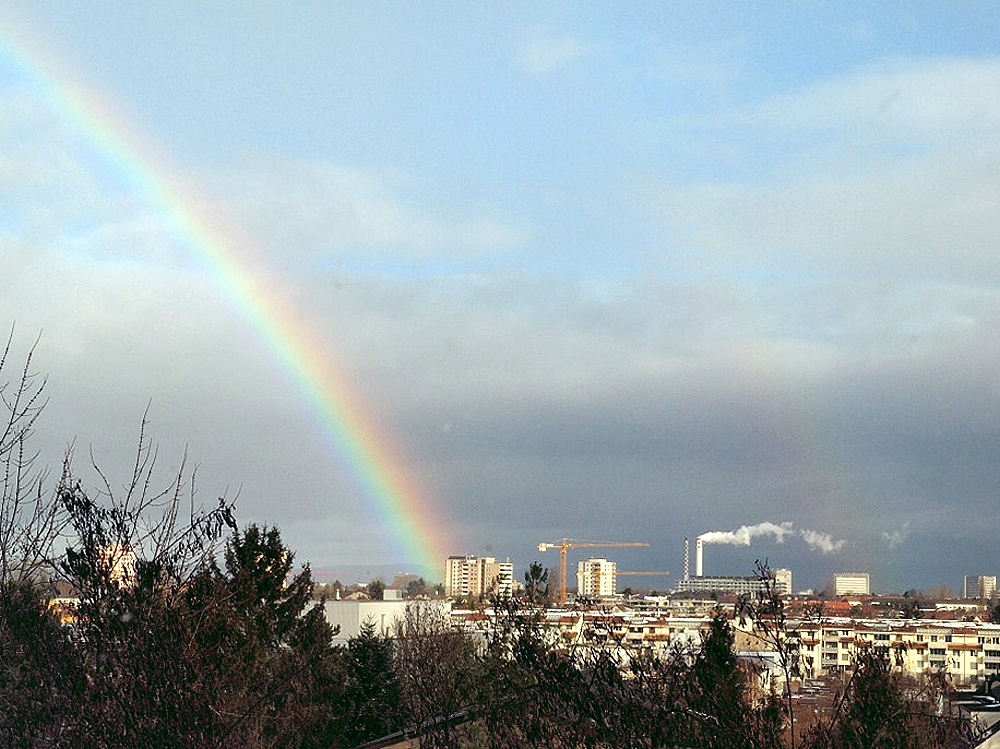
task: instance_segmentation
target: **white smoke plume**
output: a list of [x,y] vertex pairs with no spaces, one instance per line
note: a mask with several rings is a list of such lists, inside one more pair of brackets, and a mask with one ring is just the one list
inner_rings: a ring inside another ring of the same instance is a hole
[[799,534],[811,548],[820,552],[825,555],[837,552],[844,548],[847,542],[843,539],[835,540],[827,533],[805,529],[800,529]]
[[773,535],[778,542],[782,542],[786,536],[794,533],[791,521],[779,524],[764,522],[753,526],[742,526],[736,531],[711,531],[701,535],[697,538],[705,544],[738,545],[749,546],[754,538],[763,535]]
[[909,534],[910,524],[907,520],[900,529],[892,532],[883,532],[882,537],[890,549],[895,549],[907,540]]
[[710,531],[697,537],[704,544],[735,545],[749,546],[754,538],[761,536],[773,536],[777,542],[782,543],[787,536],[800,536],[811,548],[824,554],[830,554],[841,550],[847,545],[846,540],[835,540],[828,533],[807,529],[796,529],[792,522],[773,523],[768,521],[751,526],[742,526],[734,531]]

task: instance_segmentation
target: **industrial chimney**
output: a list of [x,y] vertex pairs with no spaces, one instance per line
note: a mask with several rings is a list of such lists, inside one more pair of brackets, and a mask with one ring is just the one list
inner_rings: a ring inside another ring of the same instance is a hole
[[703,551],[704,543],[701,537],[696,538],[695,576],[699,578],[703,576]]
[[684,541],[683,575],[685,581],[690,579],[690,568],[689,545],[689,538],[685,536]]

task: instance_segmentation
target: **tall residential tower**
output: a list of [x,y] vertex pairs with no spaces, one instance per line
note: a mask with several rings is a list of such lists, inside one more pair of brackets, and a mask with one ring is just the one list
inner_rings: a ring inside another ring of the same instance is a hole
[[492,557],[460,556],[451,556],[446,560],[445,581],[446,594],[453,597],[464,596],[482,597],[494,594],[508,598],[513,592],[513,565],[510,561],[500,562]]

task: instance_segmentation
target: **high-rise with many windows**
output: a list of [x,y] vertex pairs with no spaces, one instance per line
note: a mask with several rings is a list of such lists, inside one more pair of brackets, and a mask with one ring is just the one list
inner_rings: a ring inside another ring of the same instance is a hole
[[445,588],[446,594],[453,597],[464,596],[482,597],[494,594],[505,597],[513,594],[513,565],[510,561],[500,562],[492,557],[462,556],[450,556],[446,561]]
[[833,592],[835,596],[850,595],[870,595],[870,581],[869,574],[865,572],[843,572],[834,574],[833,588]]
[[988,599],[992,597],[996,591],[996,576],[968,575],[963,578],[963,591],[962,596],[966,599]]
[[602,558],[592,558],[578,563],[577,578],[577,587],[578,595],[590,598],[610,597],[616,594],[617,574],[617,568],[616,563]]

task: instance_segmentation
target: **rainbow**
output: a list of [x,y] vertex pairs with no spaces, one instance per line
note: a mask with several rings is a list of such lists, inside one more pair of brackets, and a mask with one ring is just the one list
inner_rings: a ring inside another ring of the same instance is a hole
[[446,556],[442,522],[434,515],[431,503],[409,474],[405,463],[380,428],[374,414],[338,368],[332,356],[306,322],[270,282],[248,271],[236,248],[250,246],[238,229],[204,214],[192,185],[175,176],[108,103],[61,71],[61,67],[21,33],[15,34],[4,24],[0,26],[0,61],[30,85],[32,94],[44,102],[59,119],[70,125],[119,176],[132,192],[150,206],[215,283],[215,287],[265,345],[300,396],[328,451],[348,469],[353,484],[380,521],[394,554],[425,575],[439,575]]

